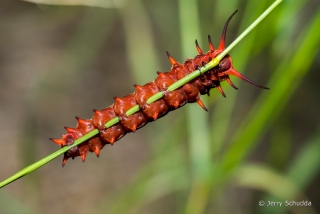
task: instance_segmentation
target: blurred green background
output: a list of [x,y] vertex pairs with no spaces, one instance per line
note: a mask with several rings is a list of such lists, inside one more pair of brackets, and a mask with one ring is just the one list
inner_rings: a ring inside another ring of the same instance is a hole
[[[0,190],[0,214],[37,213],[201,213],[320,213],[320,126],[319,122],[320,94],[319,82],[320,78],[320,7],[319,0],[285,0],[255,30],[230,52],[237,70],[258,83],[268,86],[271,90],[262,90],[246,83],[232,78],[239,91],[235,91],[226,83],[221,83],[228,97],[224,99],[216,89],[211,91],[211,96],[202,98],[209,110],[209,114],[195,104],[190,104],[145,127],[134,134],[129,134],[114,145],[104,147],[99,158],[90,153],[83,165],[80,158],[68,161],[65,167],[61,168],[62,156]],[[57,150],[58,146],[47,139],[65,133],[64,126],[74,127],[76,123],[74,116],[91,119],[94,108],[101,109],[113,103],[113,96],[124,96],[134,91],[133,84],[144,84],[154,79],[157,71],[169,71],[170,65],[165,54],[166,49],[179,61],[196,55],[194,40],[198,39],[201,47],[207,52],[207,34],[211,35],[213,42],[217,48],[224,23],[235,10],[239,11],[230,23],[227,38],[228,45],[271,4],[273,0],[176,0],[123,0],[85,1],[86,5],[79,0],[36,0],[32,2],[0,0],[0,180],[4,180],[24,167]],[[259,206],[260,200],[281,202],[290,201],[311,201],[312,206]]]

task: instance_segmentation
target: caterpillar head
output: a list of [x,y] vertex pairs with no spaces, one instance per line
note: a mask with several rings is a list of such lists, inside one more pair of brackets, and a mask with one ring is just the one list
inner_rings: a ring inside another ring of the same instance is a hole
[[[226,80],[233,88],[238,89],[231,81],[228,75],[232,75],[237,77],[251,84],[263,89],[270,89],[266,87],[261,85],[260,85],[249,79],[235,70],[233,66],[231,57],[227,54],[220,62],[217,69],[217,74],[219,81],[221,81]],[[239,10],[236,10],[228,19],[225,24],[219,46],[217,50],[213,51],[213,57],[215,57],[222,52],[225,48],[225,41],[227,29],[229,23],[231,19],[236,13]],[[210,51],[212,48],[212,44],[209,37],[209,43]]]

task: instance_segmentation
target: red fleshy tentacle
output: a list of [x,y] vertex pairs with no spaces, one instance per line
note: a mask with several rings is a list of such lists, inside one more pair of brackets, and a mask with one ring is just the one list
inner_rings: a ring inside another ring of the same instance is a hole
[[65,153],[62,161],[62,167],[64,167],[69,157],[68,158],[67,153]]
[[208,111],[208,110],[205,106],[201,100],[202,99],[199,99],[195,102],[199,103],[197,104],[206,111]]
[[237,13],[238,10],[236,10],[228,19],[225,24],[222,34],[222,35],[219,46],[217,50],[218,53],[222,52],[225,48],[225,42],[226,36],[228,25],[233,16]]
[[251,80],[246,77],[235,70],[234,70],[232,66],[228,71],[224,72],[225,73],[229,75],[233,75],[253,85],[260,88],[265,89],[269,89],[269,88],[258,84]]
[[203,52],[200,47],[197,40],[195,40],[196,47],[198,54],[202,55],[203,53]]
[[226,98],[226,96],[220,84],[218,85],[217,86],[217,87],[219,91],[222,95],[222,96]]
[[208,37],[209,50],[212,52],[214,51],[214,47],[212,43],[211,37],[209,34]]
[[95,153],[98,158],[100,155],[100,151],[103,147],[102,145],[101,147],[97,144],[93,144],[92,146],[92,150],[89,150]]
[[85,134],[91,131],[95,128],[92,123],[92,120],[90,119],[82,119],[76,116],[75,118],[76,118],[78,122],[77,127],[77,129],[81,130],[83,134]]
[[239,89],[233,84],[233,83],[229,77],[228,75],[226,78],[226,80],[230,86],[237,90]]
[[89,151],[89,149],[88,145],[84,144],[80,144],[79,147],[79,152],[83,163],[84,161],[85,163],[86,156]]
[[[84,135],[82,133],[80,129],[74,128],[64,127],[68,133],[72,135],[74,139],[77,139],[81,137],[82,136]],[[66,143],[68,144],[66,145],[72,145],[70,144]]]
[[172,65],[173,66],[179,64],[169,53],[167,50],[166,53],[170,62]]
[[50,140],[57,144],[61,147],[66,146],[65,139],[64,141],[63,137],[60,139],[49,138],[49,140]]

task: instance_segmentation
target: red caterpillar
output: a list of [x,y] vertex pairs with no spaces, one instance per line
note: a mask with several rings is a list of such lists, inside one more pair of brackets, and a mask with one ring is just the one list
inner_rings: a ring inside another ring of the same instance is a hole
[[[157,72],[158,76],[155,80],[142,86],[134,85],[137,90],[133,93],[121,98],[115,97],[115,103],[108,107],[102,110],[94,110],[94,116],[87,120],[76,117],[78,123],[76,128],[65,127],[68,133],[63,135],[61,139],[50,139],[54,142],[62,147],[72,145],[76,139],[95,129],[99,129],[99,135],[95,136],[79,145],[72,148],[64,154],[62,165],[64,166],[68,158],[72,158],[80,156],[84,162],[88,151],[93,152],[98,156],[102,148],[107,144],[113,144],[127,133],[134,132],[148,123],[156,120],[169,112],[189,103],[197,102],[203,109],[208,111],[200,99],[200,95],[209,94],[210,89],[217,87],[221,94],[226,97],[220,85],[220,82],[226,80],[233,88],[238,89],[230,80],[229,75],[234,75],[260,88],[267,89],[266,87],[259,85],[240,74],[233,68],[231,56],[227,55],[220,61],[219,65],[173,91],[167,91],[167,88],[178,80],[203,66],[222,52],[225,48],[225,40],[228,23],[237,11],[235,11],[228,19],[224,27],[218,50],[214,49],[210,36],[208,36],[209,50],[207,53],[203,53],[196,39],[196,47],[198,54],[195,58],[186,60],[183,64],[178,63],[167,51],[168,59],[172,65],[171,70],[165,73]],[[163,92],[164,97],[150,104],[146,103],[149,97],[159,92]],[[115,117],[119,118],[120,122],[106,129],[105,124]],[[129,109],[137,105],[141,108],[139,111],[129,116],[125,115]]]

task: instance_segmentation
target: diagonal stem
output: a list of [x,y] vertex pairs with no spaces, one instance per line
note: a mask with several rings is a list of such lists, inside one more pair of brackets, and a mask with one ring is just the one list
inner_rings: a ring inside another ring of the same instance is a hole
[[[175,90],[180,87],[204,73],[218,65],[221,60],[254,28],[279,4],[283,1],[281,0],[276,0],[272,5],[251,24],[239,37],[235,40],[221,53],[215,58],[205,65],[199,69],[194,71],[188,75],[169,86],[167,90],[171,91]],[[51,154],[40,160],[26,167],[4,181],[0,182],[0,188],[1,188],[18,179],[30,173],[35,170],[71,149],[73,147],[77,146],[82,143],[96,135],[99,134],[99,130],[95,129],[75,141],[72,145],[64,147]],[[159,92],[150,97],[147,102],[149,104],[154,102],[160,99],[164,96],[163,93]],[[108,128],[119,122],[119,118],[114,118],[106,123],[105,127]],[[127,116],[131,115],[140,110],[139,106],[137,105],[127,111],[126,114]]]

